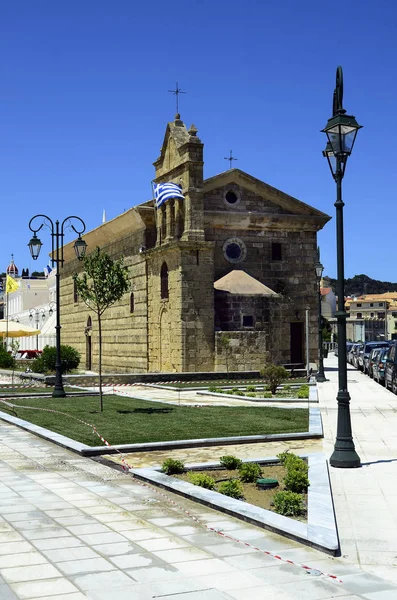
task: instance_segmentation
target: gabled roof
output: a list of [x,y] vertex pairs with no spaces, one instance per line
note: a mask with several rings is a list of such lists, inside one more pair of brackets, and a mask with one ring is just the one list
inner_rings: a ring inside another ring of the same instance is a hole
[[241,295],[248,295],[271,296],[278,297],[278,294],[242,270],[233,270],[226,275],[213,283],[216,290],[229,292],[230,294]]
[[203,181],[203,188],[204,194],[212,190],[233,183],[241,186],[254,193],[264,197],[270,201],[286,210],[290,211],[294,214],[298,214],[317,217],[322,217],[324,224],[332,218],[330,216],[295,198],[275,188],[239,169],[233,168]]

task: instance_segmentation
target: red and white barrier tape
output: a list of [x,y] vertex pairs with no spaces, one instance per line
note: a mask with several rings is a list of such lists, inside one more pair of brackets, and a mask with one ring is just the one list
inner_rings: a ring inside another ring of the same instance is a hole
[[[176,502],[159,489],[152,485],[150,485],[135,478],[133,473],[131,473],[136,483],[142,487],[147,488],[166,499],[168,503],[172,504],[178,508],[198,524],[206,529],[234,542],[242,543],[245,546],[281,561],[302,568],[307,571],[315,571],[320,575],[330,578],[338,583],[342,583],[341,579],[334,575],[320,571],[285,558],[277,554],[264,550],[249,543],[229,535],[203,522],[194,515],[188,510]],[[67,413],[60,411],[38,407],[25,406],[11,403],[1,398],[0,402],[12,408],[20,408],[30,410],[41,410],[45,412],[49,412],[59,414],[68,417],[85,425],[91,428],[94,434],[108,447],[114,449],[119,456],[122,462],[122,468],[126,471],[130,472],[133,467],[127,463],[123,456],[123,453],[113,446],[99,433],[94,425]]]

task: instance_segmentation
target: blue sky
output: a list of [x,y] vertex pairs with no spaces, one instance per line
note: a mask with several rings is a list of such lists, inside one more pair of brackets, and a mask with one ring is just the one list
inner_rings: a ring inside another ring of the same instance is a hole
[[376,279],[396,281],[394,212],[397,182],[396,112],[397,108],[397,5],[387,0],[347,0],[339,5],[310,0],[253,1],[219,0],[160,1],[106,0],[14,0],[0,5],[0,196],[1,200],[0,271],[5,269],[13,252],[18,268],[42,269],[51,243],[48,231],[40,237],[45,244],[40,260],[33,262],[27,249],[29,218],[39,212],[60,220],[73,213],[85,219],[88,230],[100,224],[104,208],[109,219],[151,197],[150,184],[167,122],[175,117],[174,97],[166,92],[177,82],[188,93],[181,97],[180,113],[187,126],[194,122],[205,145],[205,177],[209,177],[226,169],[229,150],[238,158],[237,167],[334,217],[319,235],[324,273],[336,277],[335,186],[322,153],[326,135],[319,133],[331,115],[336,66],[344,66],[344,107],[363,125],[347,167],[343,185],[345,232],[345,271],[347,278],[363,272]]

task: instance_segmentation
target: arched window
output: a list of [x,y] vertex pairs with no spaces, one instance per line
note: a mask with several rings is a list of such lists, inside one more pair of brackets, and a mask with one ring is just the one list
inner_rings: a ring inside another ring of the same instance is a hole
[[92,319],[90,315],[87,320],[87,328],[92,328]]
[[130,294],[130,313],[134,313],[134,294],[132,291]]
[[161,268],[160,279],[161,277],[161,299],[167,299],[169,298],[168,277],[168,268],[166,263],[164,262]]

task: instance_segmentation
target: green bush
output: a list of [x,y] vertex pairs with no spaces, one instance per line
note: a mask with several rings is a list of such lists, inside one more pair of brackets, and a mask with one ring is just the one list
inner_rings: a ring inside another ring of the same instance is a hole
[[280,491],[275,494],[273,498],[273,502],[274,506],[276,512],[282,515],[289,516],[297,516],[304,512],[304,508],[302,496],[300,494],[289,491]]
[[218,392],[218,388],[216,386],[212,385],[213,386],[209,386],[208,391],[211,392],[215,393]]
[[239,467],[239,471],[240,479],[245,482],[253,482],[260,478],[262,474],[262,470],[259,464],[255,463],[244,463]]
[[309,398],[309,386],[305,384],[298,389],[297,396],[299,398]]
[[243,396],[245,396],[245,392],[242,390],[236,390],[238,391],[234,392],[234,395]]
[[248,385],[250,386],[247,386],[246,391],[249,392],[256,392],[256,386],[252,385]]
[[237,499],[243,498],[243,487],[240,481],[234,479],[223,482],[219,485],[218,492],[224,495]]
[[230,390],[229,391],[230,394],[235,394],[239,392],[239,388],[238,387],[234,387]]
[[15,360],[12,356],[12,355],[8,353],[6,349],[2,344],[0,341],[0,368],[9,369],[15,368]]
[[202,473],[189,473],[188,476],[190,482],[195,485],[202,487],[206,489],[213,490],[215,487],[215,479],[209,475]]
[[[45,346],[40,357],[34,360],[32,364],[32,372],[42,373],[53,372],[55,371],[56,357],[56,347]],[[78,367],[81,357],[80,353],[71,346],[67,345],[61,345],[60,349],[61,357],[61,369],[62,373],[66,373]]]
[[184,464],[182,461],[170,458],[164,461],[162,465],[161,470],[168,475],[180,473],[184,472],[185,469]]
[[291,469],[287,470],[287,474],[284,479],[285,490],[300,494],[306,492],[309,485],[309,481],[307,473],[301,470],[295,470]]
[[256,397],[256,393],[252,392],[247,392],[246,391],[245,396],[250,397]]
[[280,453],[277,457],[281,463],[288,470],[286,471],[292,470],[297,471],[295,470],[301,471],[307,474],[308,472],[308,466],[307,462],[295,454],[287,451],[288,452]]
[[220,464],[225,468],[228,470],[233,470],[238,469],[242,464],[242,460],[237,457],[233,455],[226,455],[220,457]]
[[262,393],[262,397],[265,398],[272,398],[273,395],[272,394],[270,391],[265,391]]
[[292,390],[292,386],[288,384],[284,384],[286,385],[283,385],[283,391],[286,392],[291,393]]
[[278,386],[282,383],[282,381],[288,378],[288,371],[284,367],[275,365],[268,365],[261,371],[261,375],[269,386],[272,393],[275,394]]

